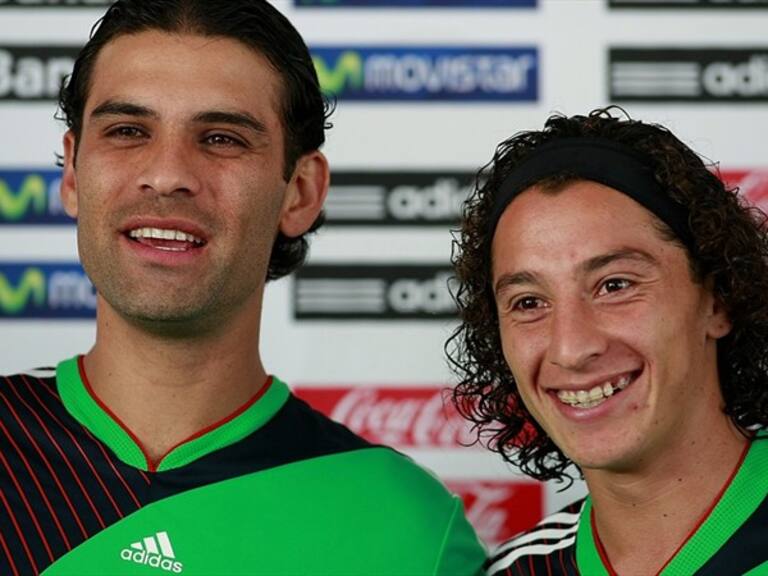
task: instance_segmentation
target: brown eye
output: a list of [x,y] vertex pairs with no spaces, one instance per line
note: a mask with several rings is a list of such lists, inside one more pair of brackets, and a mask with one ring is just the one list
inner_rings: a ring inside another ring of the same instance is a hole
[[118,126],[110,131],[108,135],[119,138],[126,139],[133,139],[145,137],[145,133],[137,127],[133,126]]
[[242,146],[245,144],[243,142],[231,136],[223,134],[212,134],[205,137],[204,142],[210,145],[223,147],[234,146]]
[[623,278],[612,278],[605,281],[602,285],[599,291],[600,294],[619,292],[628,288],[632,285],[631,281]]
[[538,308],[541,304],[538,298],[528,296],[518,299],[513,305],[514,310],[533,310]]

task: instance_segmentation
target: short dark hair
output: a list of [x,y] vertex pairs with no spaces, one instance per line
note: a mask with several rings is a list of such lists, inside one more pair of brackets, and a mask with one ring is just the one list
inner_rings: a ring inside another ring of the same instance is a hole
[[[285,139],[283,175],[285,180],[290,180],[298,159],[304,154],[320,148],[325,140],[325,130],[331,126],[327,121],[332,109],[322,94],[309,50],[299,34],[287,18],[265,0],[117,0],[92,29],[90,39],[78,55],[72,73],[62,84],[59,101],[61,116],[78,141],[82,130],[83,115],[95,62],[102,48],[117,37],[149,30],[227,37],[240,41],[265,57],[281,78],[283,91],[281,118]],[[279,278],[291,272],[303,263],[308,250],[306,234],[292,239],[279,233],[274,244],[267,273],[267,280]],[[307,233],[316,231],[325,221],[322,212]]]
[[[492,160],[480,172],[477,186],[465,204],[461,232],[455,237],[453,260],[457,283],[454,290],[462,322],[446,343],[446,352],[459,381],[452,396],[460,412],[474,423],[479,437],[487,440],[488,446],[528,475],[541,480],[572,478],[567,469],[572,464],[525,408],[514,378],[503,356],[492,281],[492,264],[489,257],[493,233],[488,229],[496,195],[505,179],[535,150],[547,142],[574,137],[595,137],[610,140],[628,147],[645,157],[658,183],[673,201],[683,204],[689,215],[688,221],[696,252],[686,249],[693,277],[697,282],[710,281],[715,295],[727,310],[733,330],[717,342],[719,379],[726,413],[741,431],[768,425],[768,243],[765,214],[737,196],[737,189],[728,189],[715,170],[709,168],[700,157],[664,127],[631,119],[620,108],[612,107],[592,111],[588,116],[552,115],[541,131],[520,132],[499,145]],[[669,240],[678,241],[669,230]]]

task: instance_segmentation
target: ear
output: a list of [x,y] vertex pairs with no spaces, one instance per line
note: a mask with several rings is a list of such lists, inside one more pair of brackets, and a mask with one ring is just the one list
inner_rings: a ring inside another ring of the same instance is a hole
[[321,212],[328,191],[330,179],[328,161],[320,151],[313,151],[301,157],[297,162],[294,172],[288,185],[282,208],[279,229],[286,237],[298,237],[308,230]]
[[706,283],[706,287],[708,294],[708,313],[707,324],[708,322],[707,336],[713,339],[718,339],[727,335],[732,330],[732,324],[727,309],[720,299],[714,293],[713,283],[710,278]]
[[76,218],[78,214],[78,198],[75,168],[76,141],[74,133],[69,129],[63,136],[64,164],[60,190],[62,204],[67,214],[72,218]]

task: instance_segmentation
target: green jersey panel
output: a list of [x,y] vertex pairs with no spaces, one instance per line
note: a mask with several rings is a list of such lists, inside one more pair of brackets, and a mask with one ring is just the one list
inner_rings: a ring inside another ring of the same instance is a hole
[[[44,572],[45,576],[161,575],[156,566],[167,572],[193,576],[218,574],[237,575],[275,575],[306,574],[336,576],[349,575],[466,575],[476,573],[483,560],[475,534],[463,517],[461,501],[445,492],[435,480],[387,448],[373,448],[314,459],[249,475],[189,491],[151,504],[85,542]],[[131,544],[160,533],[172,544],[173,558],[164,558],[160,545],[155,553],[148,553],[145,546],[131,548]]]

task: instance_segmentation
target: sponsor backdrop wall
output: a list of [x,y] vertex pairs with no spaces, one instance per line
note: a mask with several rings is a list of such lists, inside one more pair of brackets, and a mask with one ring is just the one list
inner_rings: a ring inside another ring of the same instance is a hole
[[[339,97],[326,151],[334,170],[326,227],[314,241],[310,263],[295,277],[272,284],[267,291],[262,345],[269,369],[290,382],[301,396],[374,441],[393,444],[429,467],[465,498],[471,519],[489,544],[499,541],[567,502],[583,489],[579,484],[564,493],[520,478],[484,450],[460,447],[471,435],[456,415],[443,407],[441,392],[452,382],[443,354],[443,342],[456,323],[447,287],[452,228],[475,171],[489,159],[496,144],[516,131],[540,127],[550,112],[581,113],[615,101],[637,118],[664,123],[703,155],[720,161],[724,176],[759,203],[768,193],[768,34],[768,0],[282,0],[275,3],[294,22],[311,46],[324,87]],[[98,0],[0,0],[0,371],[6,372],[53,364],[65,357],[87,351],[94,337],[94,291],[78,265],[74,226],[60,211],[55,153],[60,151],[61,126],[53,120],[56,89],[106,2]]]

